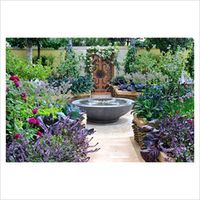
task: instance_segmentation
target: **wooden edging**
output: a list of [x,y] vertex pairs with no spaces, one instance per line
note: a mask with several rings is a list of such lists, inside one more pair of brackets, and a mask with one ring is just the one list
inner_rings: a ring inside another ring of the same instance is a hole
[[91,93],[84,93],[76,95],[75,96],[74,94],[72,98],[76,99],[90,97],[91,95]]
[[123,91],[118,89],[118,86],[116,86],[110,85],[111,89],[111,93],[113,97],[118,97],[127,98],[134,99],[138,97],[141,93],[142,92],[137,92]]

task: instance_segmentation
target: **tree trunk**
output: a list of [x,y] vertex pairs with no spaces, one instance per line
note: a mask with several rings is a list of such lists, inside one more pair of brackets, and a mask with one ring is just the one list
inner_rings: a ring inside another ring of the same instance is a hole
[[32,41],[28,39],[27,40],[27,58],[29,63],[32,64]]
[[40,52],[41,48],[39,40],[37,44],[38,48],[38,59],[40,59],[40,54],[41,50]]
[[130,44],[132,48],[135,48],[136,39],[135,38],[131,38],[130,40]]
[[68,53],[69,55],[72,51],[72,40],[70,37],[66,42],[66,47],[64,48],[66,48],[65,61],[67,59]]

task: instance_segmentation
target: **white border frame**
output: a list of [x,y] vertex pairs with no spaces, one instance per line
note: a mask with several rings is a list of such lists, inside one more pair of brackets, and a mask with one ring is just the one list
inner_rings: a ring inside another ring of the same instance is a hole
[[[78,1],[74,2],[54,1],[31,2],[21,1],[1,1],[1,7],[1,97],[1,152],[1,199],[8,199],[104,199],[199,199],[199,114],[200,110],[199,99],[199,79],[200,75],[199,64],[199,18],[198,1],[176,1],[172,2],[144,1],[127,2],[113,1],[104,2]],[[92,37],[184,37],[193,37],[195,40],[195,150],[195,163],[111,163],[103,163],[99,164],[95,163],[79,164],[71,163],[67,164],[63,163],[5,163],[5,66],[5,37],[21,37],[29,37]]]

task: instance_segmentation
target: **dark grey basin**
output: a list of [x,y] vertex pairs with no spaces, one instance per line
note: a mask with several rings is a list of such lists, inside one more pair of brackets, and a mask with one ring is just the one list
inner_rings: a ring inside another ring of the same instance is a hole
[[92,122],[103,123],[111,123],[116,121],[123,115],[127,113],[131,110],[133,105],[133,101],[129,99],[121,98],[83,98],[85,99],[81,99],[73,101],[72,104],[78,106],[81,110],[86,112],[88,120]]

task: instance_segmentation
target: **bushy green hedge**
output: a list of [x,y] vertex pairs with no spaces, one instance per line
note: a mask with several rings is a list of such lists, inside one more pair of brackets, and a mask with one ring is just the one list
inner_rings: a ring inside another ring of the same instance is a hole
[[37,79],[42,80],[46,80],[49,76],[51,74],[52,70],[51,66],[44,66],[39,62],[36,63],[38,64],[28,64],[27,61],[17,57],[13,55],[9,49],[7,49],[6,52],[6,72],[9,74],[17,75],[17,76],[21,77],[25,80],[33,80]]

